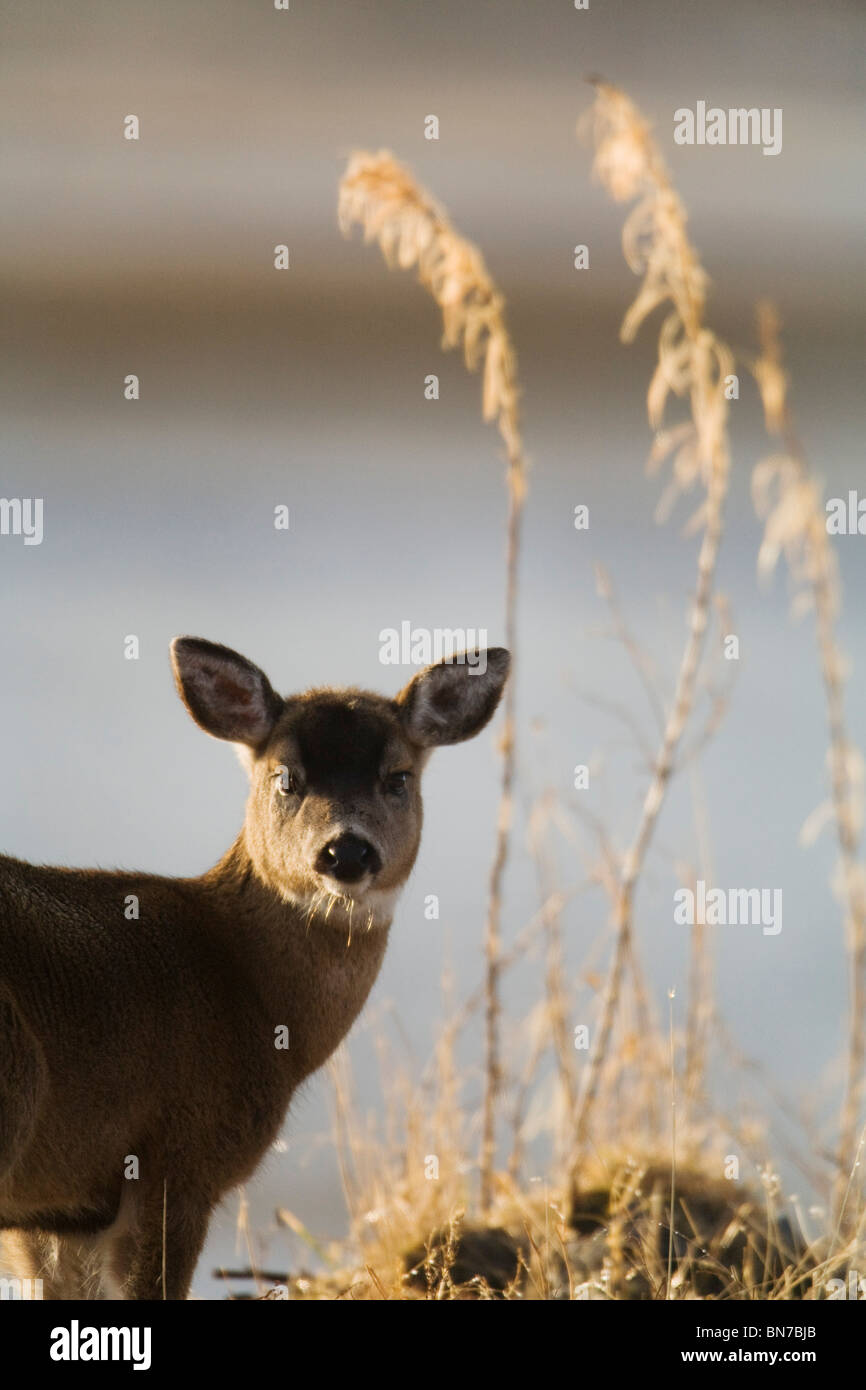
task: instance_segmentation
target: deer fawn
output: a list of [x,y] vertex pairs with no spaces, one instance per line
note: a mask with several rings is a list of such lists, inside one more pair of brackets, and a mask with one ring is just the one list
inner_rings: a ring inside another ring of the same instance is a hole
[[[486,726],[499,702],[511,659],[503,648],[460,656],[423,669],[394,700],[356,689],[322,689],[280,699],[258,667],[223,646],[184,636],[171,645],[177,688],[192,718],[212,736],[238,744],[252,781],[243,829],[220,863],[200,877],[175,879],[135,873],[41,867],[0,856],[0,1225],[18,1275],[41,1279],[50,1298],[184,1299],[215,1207],[226,1191],[249,1177],[279,1132],[295,1088],[326,1061],[357,1017],[380,969],[396,898],[413,867],[421,832],[420,774],[432,747],[468,740]],[[130,921],[124,906],[136,898],[140,915]]]

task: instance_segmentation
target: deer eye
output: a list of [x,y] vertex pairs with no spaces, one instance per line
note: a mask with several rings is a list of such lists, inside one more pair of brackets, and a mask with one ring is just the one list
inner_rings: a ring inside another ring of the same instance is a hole
[[399,795],[405,792],[407,787],[408,781],[411,775],[410,771],[398,771],[390,774],[384,778],[384,788],[387,793],[393,795]]
[[285,797],[302,795],[302,789],[299,777],[294,772],[290,772],[285,766],[279,766],[272,775],[272,779],[275,781],[278,794]]

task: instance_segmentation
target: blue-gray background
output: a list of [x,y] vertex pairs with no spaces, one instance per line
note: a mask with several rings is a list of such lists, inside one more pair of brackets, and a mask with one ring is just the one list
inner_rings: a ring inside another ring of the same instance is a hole
[[[770,295],[782,310],[802,437],[830,496],[864,485],[858,345],[862,340],[859,72],[864,17],[855,3],[600,3],[580,13],[567,0],[346,3],[294,0],[288,14],[246,0],[34,6],[6,1],[2,26],[3,447],[0,494],[45,498],[45,543],[0,542],[2,848],[29,859],[192,874],[216,860],[239,826],[245,783],[232,754],[198,733],[172,692],[165,649],[174,633],[193,632],[241,648],[283,689],[350,680],[392,692],[410,675],[378,663],[379,630],[393,626],[487,627],[491,642],[502,640],[502,467],[496,435],[479,421],[479,383],[439,353],[437,312],[409,276],[386,273],[377,250],[341,240],[335,221],[336,181],[351,148],[390,146],[446,204],[459,227],[478,241],[507,296],[520,362],[532,475],[522,568],[520,702],[521,801],[549,785],[569,799],[573,764],[594,761],[587,805],[622,846],[632,831],[646,782],[638,755],[602,697],[651,727],[636,683],[596,594],[592,564],[603,561],[670,691],[696,545],[650,519],[660,483],[646,478],[645,390],[654,357],[654,325],[626,350],[616,332],[635,285],[619,254],[621,212],[589,178],[589,152],[574,139],[593,71],[623,85],[654,121],[712,281],[711,322],[737,347],[751,347],[753,301]],[[715,882],[784,888],[783,934],[721,928],[716,941],[719,1001],[736,1040],[787,1092],[829,1114],[839,1085],[845,982],[840,916],[827,888],[834,857],[830,836],[802,851],[798,828],[825,793],[824,707],[809,623],[791,624],[784,573],[766,592],[754,574],[760,531],[749,502],[749,471],[767,447],[747,382],[733,412],[733,493],[719,579],[731,602],[742,655],[732,710],[703,764]],[[492,735],[436,756],[427,777],[427,831],[371,1008],[393,1001],[419,1060],[432,1048],[445,941],[462,991],[476,986],[498,770]],[[280,1202],[320,1234],[339,1235],[346,1221],[328,1131],[329,1083],[318,1077],[292,1112],[287,1153],[274,1156],[249,1188],[252,1228],[267,1235]],[[666,808],[639,901],[639,936],[657,997],[685,983],[686,937],[670,921],[676,862],[698,862],[693,810],[685,778]],[[697,102],[783,108],[783,153],[768,159],[756,148],[675,148],[672,111]],[[852,665],[848,706],[854,738],[866,743],[861,607],[866,539],[838,540],[847,604],[840,631]],[[510,938],[535,908],[534,876],[518,821],[504,926]],[[598,891],[579,898],[566,917],[573,967],[605,928],[607,906]],[[212,1297],[209,1269],[232,1256],[233,1197],[213,1233],[195,1287]],[[372,1053],[361,1026],[352,1043],[363,1107],[376,1105]],[[579,881],[595,845],[587,829],[579,848],[560,855],[562,883]],[[536,977],[509,990],[515,1020],[535,998]],[[291,246],[291,271],[273,270],[273,246]],[[291,532],[273,530],[273,507],[291,507]],[[575,243],[590,245],[590,270],[572,269]],[[141,377],[141,401],[123,401],[126,374]],[[575,504],[590,506],[590,531],[572,529]],[[141,119],[139,143],[121,138],[127,113]],[[424,401],[423,378],[440,375],[441,400]],[[423,898],[440,895],[440,922],[424,920]],[[123,638],[139,635],[141,660],[124,661]],[[439,142],[422,138],[426,115],[439,116]],[[477,1066],[478,1044],[470,1032],[464,1062]]]

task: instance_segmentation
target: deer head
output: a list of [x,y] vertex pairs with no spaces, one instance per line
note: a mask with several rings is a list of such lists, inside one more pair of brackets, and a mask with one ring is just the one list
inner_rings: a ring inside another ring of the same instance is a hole
[[260,668],[230,649],[198,638],[178,637],[172,645],[172,660],[179,693],[194,720],[210,735],[237,744],[251,777],[243,838],[255,872],[279,897],[314,914],[319,907],[373,926],[390,923],[395,899],[412,869],[419,845],[422,819],[420,776],[433,747],[469,740],[489,722],[499,702],[510,666],[509,652],[497,647],[482,654],[461,654],[420,671],[394,700],[358,689],[316,689],[300,695],[279,697]]

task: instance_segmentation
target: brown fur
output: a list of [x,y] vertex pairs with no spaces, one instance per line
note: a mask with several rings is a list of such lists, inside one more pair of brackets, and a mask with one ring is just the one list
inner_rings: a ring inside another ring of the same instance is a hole
[[[350,1028],[374,983],[385,951],[393,904],[414,863],[421,832],[420,772],[433,745],[472,736],[492,717],[507,675],[507,652],[489,651],[486,675],[446,662],[419,674],[395,701],[356,690],[323,690],[281,700],[258,669],[226,648],[184,637],[172,649],[179,690],[193,717],[213,735],[243,744],[252,781],[244,828],[221,862],[199,878],[175,879],[132,873],[39,867],[0,856],[0,1221],[17,1274],[44,1279],[46,1297],[185,1298],[214,1205],[228,1189],[249,1177],[278,1133],[296,1087],[325,1061]],[[370,842],[382,867],[359,884],[341,885],[316,869],[325,846],[347,831]],[[130,894],[139,898],[139,919],[127,921],[123,905]],[[289,1028],[289,1049],[275,1047],[275,1029]],[[139,1159],[138,1178],[124,1176],[130,1155]]]

